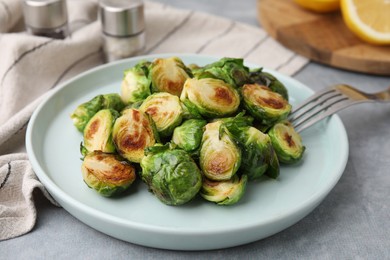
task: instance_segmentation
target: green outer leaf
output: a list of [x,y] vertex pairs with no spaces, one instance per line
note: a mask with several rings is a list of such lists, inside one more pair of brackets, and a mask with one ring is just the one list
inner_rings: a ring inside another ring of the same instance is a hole
[[247,126],[240,126],[234,123],[234,121],[226,122],[223,126],[232,139],[236,141],[242,153],[241,165],[239,171],[248,175],[249,180],[259,179],[264,174],[274,177],[277,177],[279,170],[279,166],[278,161],[275,161],[273,148],[269,136],[265,134],[253,127]]
[[[124,74],[121,87],[121,93],[122,93],[121,97],[125,104],[129,104],[141,101],[148,97],[151,93],[151,81],[148,75],[149,71],[150,62],[141,61],[141,62],[137,64],[133,67],[124,71]],[[136,81],[136,86],[127,86],[128,82],[126,82],[126,77],[130,77],[131,75]],[[124,92],[128,91],[130,88],[132,92],[124,94]]]
[[213,78],[222,80],[227,83],[236,88],[240,87],[249,80],[249,69],[243,63],[243,59],[239,58],[222,58],[220,60],[202,67],[203,68],[194,69],[194,76],[199,79],[204,78]]
[[179,148],[183,149],[188,152],[192,152],[199,148],[202,139],[203,131],[204,126],[207,124],[207,121],[202,119],[189,119],[174,129],[172,140]]
[[251,71],[249,75],[250,81],[252,83],[256,83],[267,86],[268,87],[273,91],[280,94],[280,95],[288,101],[289,100],[289,96],[287,88],[285,87],[283,83],[278,80],[275,76],[270,73],[264,72],[262,71],[262,67],[258,69],[251,70]]
[[104,100],[104,99],[103,95],[98,95],[93,98],[87,102],[84,103],[79,105],[73,112],[70,117],[73,121],[74,126],[82,133],[84,129],[89,120],[93,117],[93,115],[103,108]]
[[147,184],[149,188],[159,200],[168,205],[180,205],[186,203],[196,196],[200,189],[202,184],[202,175],[197,165],[185,150],[177,149],[170,149],[159,152],[149,154],[143,158],[140,165],[142,169],[141,176],[142,180]]

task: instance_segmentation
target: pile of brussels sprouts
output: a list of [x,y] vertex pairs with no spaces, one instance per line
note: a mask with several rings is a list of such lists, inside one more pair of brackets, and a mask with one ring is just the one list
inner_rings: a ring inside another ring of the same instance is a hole
[[264,176],[276,179],[279,175],[279,164],[289,164],[299,162],[305,150],[299,135],[286,119],[291,110],[285,86],[272,75],[259,69],[250,69],[243,64],[243,59],[223,58],[216,62],[200,67],[194,64],[185,65],[179,57],[171,57],[140,62],[124,72],[120,93],[101,94],[78,106],[71,115],[74,125],[84,135],[81,145],[82,163],[81,170],[85,183],[102,195],[107,197],[122,193],[139,177],[159,200],[168,205],[180,205],[188,202],[199,194],[206,200],[222,205],[230,205],[236,203],[243,196],[248,181],[252,181]]

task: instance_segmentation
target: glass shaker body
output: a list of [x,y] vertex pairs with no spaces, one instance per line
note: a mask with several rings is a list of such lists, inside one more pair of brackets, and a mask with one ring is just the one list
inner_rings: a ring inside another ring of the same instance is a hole
[[103,34],[103,48],[105,56],[105,61],[110,62],[129,57],[140,55],[143,51],[145,47],[145,32],[142,32],[135,35],[122,37],[114,36]]
[[99,12],[102,26],[103,48],[105,56],[105,61],[109,62],[138,55],[142,54],[145,44],[144,6],[142,0],[100,0],[100,10]]
[[58,39],[62,39],[66,38],[69,34],[67,11],[66,0],[23,0],[23,11],[26,29],[28,33],[34,35],[54,38]]

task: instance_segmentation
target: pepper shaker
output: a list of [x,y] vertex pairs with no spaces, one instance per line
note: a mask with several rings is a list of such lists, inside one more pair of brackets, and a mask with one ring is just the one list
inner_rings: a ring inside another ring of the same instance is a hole
[[62,39],[66,38],[69,34],[68,23],[68,18],[67,11],[66,0],[23,0],[23,10],[25,23],[27,31],[31,34],[41,36],[49,37],[58,39]]
[[109,62],[141,54],[145,46],[145,33],[144,10],[144,5],[142,0],[100,0],[100,16],[102,28],[103,44],[103,48],[105,55],[105,61]]

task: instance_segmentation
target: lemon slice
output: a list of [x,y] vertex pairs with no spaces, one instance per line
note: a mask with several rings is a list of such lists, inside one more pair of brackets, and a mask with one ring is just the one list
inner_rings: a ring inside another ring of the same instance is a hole
[[341,0],[341,9],[344,20],[348,28],[360,38],[367,42],[377,44],[390,44],[390,0]]
[[294,0],[296,3],[305,8],[316,12],[323,13],[332,12],[337,10],[340,9],[340,0]]

